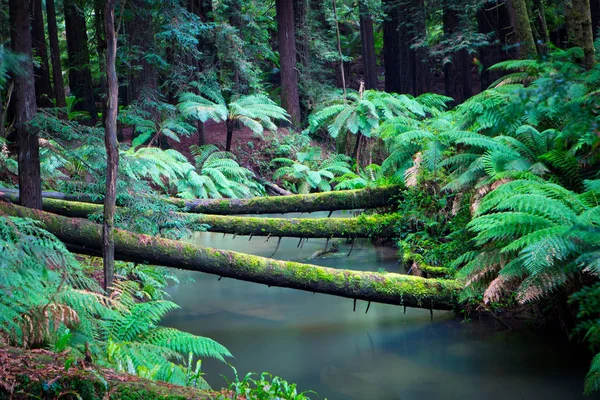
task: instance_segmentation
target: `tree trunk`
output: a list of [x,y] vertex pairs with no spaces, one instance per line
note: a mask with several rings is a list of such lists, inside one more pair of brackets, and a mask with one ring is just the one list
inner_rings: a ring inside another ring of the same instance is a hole
[[384,43],[383,52],[385,75],[385,91],[392,93],[402,93],[402,81],[400,61],[400,10],[395,0],[383,0],[386,16],[383,27],[384,31]]
[[45,34],[43,13],[41,0],[31,0],[32,27],[31,32],[34,57],[38,59],[39,63],[34,66],[35,84],[35,88],[38,107],[48,107],[52,106],[52,90],[49,71],[48,56]]
[[598,38],[598,34],[600,33],[600,0],[590,0],[590,5],[592,24],[592,28],[594,40]]
[[104,288],[108,293],[113,282],[114,278],[115,243],[114,232],[114,219],[116,208],[116,190],[118,173],[119,153],[116,132],[118,105],[118,83],[116,71],[116,64],[117,42],[115,28],[115,0],[107,0],[105,12],[106,52],[107,96],[107,102],[105,123],[105,144],[107,155],[106,189],[104,205],[104,214],[102,234],[103,242]]
[[595,64],[595,54],[593,34],[592,19],[590,4],[590,0],[568,0],[566,4],[567,13],[566,17],[568,27],[569,41],[574,45],[582,48],[584,52],[584,64],[587,69],[591,69]]
[[99,100],[102,105],[102,124],[106,126],[107,106],[108,102],[107,97],[108,87],[107,89],[106,68],[106,56],[105,54],[107,45],[106,41],[105,24],[105,4],[106,0],[94,0],[94,6],[95,14],[94,16],[95,32],[96,50],[98,54],[98,65],[100,73],[100,91]]
[[529,15],[528,11],[527,0],[510,0],[508,1],[513,29],[519,46],[519,55],[521,59],[533,57],[537,56],[537,52]]
[[85,16],[83,13],[83,6],[79,0],[64,0],[64,6],[65,22],[69,67],[69,87],[73,95],[82,101],[76,108],[86,111],[90,114],[90,123],[95,124],[97,120],[97,116],[90,65],[87,30]]
[[42,205],[39,148],[39,142],[37,132],[27,124],[37,112],[32,55],[32,43],[28,2],[21,0],[9,0],[9,12],[11,35],[11,45],[14,52],[22,55],[26,58],[19,64],[20,73],[14,76],[15,122],[14,126],[17,138],[18,154],[18,175],[20,192],[20,204],[25,207],[41,209]]
[[[189,243],[158,238],[115,229],[115,250],[116,258],[132,261],[207,273],[252,282],[344,297],[388,304],[430,309],[451,310],[458,306],[458,295],[462,285],[455,280],[428,279],[392,273],[367,272],[329,268],[295,262],[281,261],[240,253],[203,247]],[[68,218],[44,212],[36,212],[17,206],[0,202],[0,213],[7,215],[34,219],[40,222],[41,226],[66,244],[76,246],[78,251],[92,253],[101,248],[102,230],[101,226],[85,220]]]
[[54,0],[46,0],[46,5],[48,29],[48,34],[50,46],[50,52],[52,65],[52,69],[54,89],[54,94],[56,101],[56,106],[62,108],[66,106],[66,102],[63,77],[62,74],[62,70],[58,37],[58,31],[56,19],[56,13]]
[[[444,73],[445,95],[451,97],[455,100],[455,104],[460,104],[472,96],[471,57],[465,48],[451,54],[449,59],[444,65]],[[444,32],[447,37],[453,37],[461,32],[458,13],[455,9],[448,7],[444,9],[443,21],[444,27]]]
[[[384,24],[384,50],[386,77],[386,91],[401,93],[408,93],[416,96],[429,91],[430,72],[426,57],[427,51],[421,47],[415,48],[415,44],[423,41],[426,36],[425,11],[423,0],[386,0],[388,19]],[[391,79],[389,85],[387,79]]]
[[548,46],[550,42],[549,34],[545,12],[544,0],[534,0],[533,4],[535,8],[534,13],[539,26],[540,37],[540,41],[542,42],[540,46],[544,54],[548,53],[547,52]]
[[226,123],[226,151],[231,152],[232,141],[233,133],[235,125],[235,121],[227,120]]
[[294,20],[297,54],[297,63],[301,65],[305,68],[310,64],[310,32],[307,24],[308,0],[293,0],[293,6]]
[[[172,204],[190,213],[211,214],[219,215],[285,213],[306,213],[322,211],[365,209],[392,207],[401,199],[400,187],[396,186],[386,186],[381,188],[349,190],[301,195],[280,196],[272,197],[259,197],[243,199],[205,199],[187,200],[172,198],[164,198],[165,202]],[[44,192],[46,198],[70,200],[69,204],[75,204],[72,200],[83,202],[91,200],[88,196],[77,196],[67,195],[55,192]],[[16,202],[15,190],[0,188],[0,200]],[[48,208],[52,204],[60,209],[60,203],[45,203]]]
[[[394,215],[376,215],[362,216],[355,218],[303,218],[299,219],[225,216],[208,214],[198,215],[182,213],[177,213],[178,217],[197,224],[209,225],[208,231],[222,233],[239,235],[309,238],[392,238],[396,233],[395,227],[401,222],[400,218]],[[43,210],[48,212],[73,218],[87,218],[91,215],[102,211],[103,206],[99,204],[86,203],[43,198]],[[0,195],[2,200],[14,203],[18,201],[18,196],[11,194]]]
[[205,123],[201,121],[197,122],[198,142],[198,146],[204,146],[206,143],[205,127]]
[[374,44],[373,20],[366,7],[362,1],[359,6],[360,18],[360,23],[361,45],[363,61],[364,81],[365,89],[377,89],[377,71],[376,58]]
[[479,53],[481,62],[483,67],[481,75],[481,90],[486,90],[489,86],[503,75],[502,71],[489,71],[490,67],[500,62],[518,57],[513,49],[509,45],[509,39],[511,35],[511,25],[508,7],[506,1],[487,1],[477,13],[478,27],[479,32],[485,34],[491,34],[490,44],[481,48]]
[[298,75],[296,65],[296,61],[297,57],[296,53],[293,8],[292,0],[275,0],[278,31],[278,47],[280,58],[281,98],[282,107],[287,111],[294,126],[299,126],[301,122],[298,82]]

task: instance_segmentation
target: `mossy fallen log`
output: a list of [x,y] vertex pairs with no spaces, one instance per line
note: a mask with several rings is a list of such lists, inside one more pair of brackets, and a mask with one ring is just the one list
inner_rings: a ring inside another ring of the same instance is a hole
[[[380,188],[351,190],[299,195],[259,197],[244,199],[205,199],[187,200],[172,198],[161,198],[166,202],[174,204],[186,212],[195,213],[221,215],[244,214],[266,214],[327,211],[377,208],[392,205],[394,197],[399,194],[399,186],[388,186]],[[90,196],[77,196],[54,192],[44,192],[43,198],[52,199],[96,203],[100,202]],[[14,189],[0,189],[0,199],[14,202],[15,197],[18,202],[18,191]]]
[[[391,273],[366,272],[322,267],[303,263],[281,261],[240,253],[203,247],[194,244],[137,234],[122,230],[115,230],[115,247],[116,257],[186,270],[198,271],[241,280],[275,286],[333,295],[354,299],[411,307],[447,310],[453,309],[457,304],[457,299],[461,284],[455,280],[428,279]],[[83,249],[98,250],[101,245],[101,226],[83,219],[73,219],[37,210],[33,210],[0,201],[0,214],[34,219],[40,222],[42,227],[56,236],[65,243],[76,245]]]
[[[178,216],[191,222],[208,225],[209,231],[213,232],[242,235],[286,237],[309,238],[359,238],[366,237],[389,238],[394,236],[395,226],[400,222],[400,218],[392,214],[388,215],[365,215],[354,218],[325,218],[307,219],[266,218],[212,215],[199,215],[183,213],[178,213]],[[43,198],[43,209],[49,212],[73,218],[86,218],[91,214],[102,212],[103,205]],[[18,196],[14,194],[3,194],[0,198],[14,203],[18,203]]]

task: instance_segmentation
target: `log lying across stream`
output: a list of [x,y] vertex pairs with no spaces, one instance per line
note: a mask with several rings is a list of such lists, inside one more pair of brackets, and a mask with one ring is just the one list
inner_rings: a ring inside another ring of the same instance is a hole
[[[329,211],[342,210],[377,208],[391,205],[395,196],[399,194],[399,186],[389,186],[380,188],[351,190],[299,195],[264,197],[259,197],[244,199],[205,199],[187,200],[172,198],[163,198],[165,202],[171,203],[190,213],[197,213],[221,215],[244,214],[256,214]],[[79,196],[65,194],[57,192],[43,192],[43,198],[62,200],[97,203],[102,201],[85,195]],[[18,191],[14,189],[8,189],[0,188],[0,199],[5,200],[18,198]]]
[[[192,222],[209,225],[209,231],[214,232],[241,235],[287,237],[308,238],[357,238],[366,237],[389,238],[394,236],[395,228],[400,221],[399,217],[392,215],[380,215],[362,216],[355,218],[323,218],[307,219],[265,218],[213,215],[199,215],[183,213],[178,213],[179,216]],[[96,204],[43,198],[43,209],[49,212],[73,218],[86,218],[90,215],[102,211],[102,205]],[[0,199],[14,203],[18,202],[18,195],[10,193],[0,194]]]
[[[374,302],[430,309],[451,310],[458,304],[458,294],[461,284],[455,280],[428,279],[391,273],[366,272],[322,267],[303,263],[280,261],[246,254],[203,247],[193,244],[137,234],[122,230],[115,230],[115,246],[116,258],[214,274],[218,276],[231,278],[274,286],[284,287]],[[101,248],[101,225],[82,219],[69,218],[42,211],[28,209],[4,202],[0,202],[0,215],[29,218],[40,221],[42,227],[53,234],[64,243],[76,246],[83,252],[93,253]]]

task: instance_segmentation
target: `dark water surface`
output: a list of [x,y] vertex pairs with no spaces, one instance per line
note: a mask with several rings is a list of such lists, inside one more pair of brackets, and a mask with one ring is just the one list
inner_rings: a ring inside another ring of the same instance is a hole
[[[195,281],[169,288],[174,301],[182,307],[168,316],[165,323],[182,330],[213,338],[228,348],[236,358],[231,362],[240,373],[268,371],[298,385],[300,390],[314,389],[321,399],[408,400],[453,399],[597,399],[581,395],[587,363],[563,344],[546,341],[534,335],[508,331],[490,321],[463,321],[450,312],[434,312],[432,323],[429,310],[408,309],[373,303],[365,315],[367,303],[359,301],[353,313],[353,300],[283,288],[276,288],[224,278],[220,281],[213,275],[187,272],[180,275],[192,277]],[[341,252],[328,258],[308,261],[315,264],[348,269],[399,272],[394,248],[373,245],[367,240],[357,241],[350,257],[345,257],[350,247],[343,241],[338,241]],[[201,233],[193,240],[199,244],[269,257],[275,249],[277,239],[238,237],[232,241],[232,235]],[[284,238],[274,258],[304,262],[316,251],[324,247],[325,239],[310,239],[301,249],[297,248],[298,239]],[[226,384],[220,374],[232,377],[231,368],[217,361],[203,360],[203,368],[208,382],[216,388]],[[327,214],[312,214],[318,218]]]

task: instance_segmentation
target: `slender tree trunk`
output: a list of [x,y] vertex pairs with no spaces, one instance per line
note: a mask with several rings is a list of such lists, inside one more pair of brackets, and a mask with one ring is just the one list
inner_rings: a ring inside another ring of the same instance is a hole
[[301,122],[298,82],[298,74],[296,64],[297,57],[296,52],[295,40],[293,7],[292,0],[275,0],[278,30],[278,46],[280,57],[281,97],[282,106],[288,113],[294,126],[299,126]]
[[49,41],[50,45],[50,52],[52,65],[52,69],[54,88],[54,93],[56,101],[56,106],[61,108],[66,106],[66,102],[63,77],[62,74],[62,70],[58,37],[58,30],[57,26],[55,5],[54,0],[46,0],[46,5]]
[[360,20],[361,45],[363,60],[364,82],[366,90],[377,88],[377,69],[374,42],[373,20],[366,7],[362,1],[359,6]]
[[591,69],[595,64],[595,53],[593,35],[592,18],[590,4],[590,0],[570,0],[566,2],[567,15],[566,16],[568,29],[569,41],[574,45],[582,48],[584,52],[584,64],[587,69]]
[[39,149],[39,142],[37,132],[27,125],[37,112],[32,55],[32,42],[30,26],[29,9],[28,1],[20,0],[9,0],[9,11],[12,51],[24,55],[26,59],[21,62],[20,73],[14,76],[15,120],[15,128],[17,139],[18,153],[19,197],[21,206],[37,209],[42,209],[41,183]]
[[94,18],[95,30],[96,50],[98,54],[98,65],[100,73],[100,95],[98,100],[102,103],[102,122],[104,126],[107,113],[107,96],[106,61],[105,53],[107,44],[106,45],[105,30],[105,0],[94,0],[94,7],[95,14]]
[[116,190],[118,174],[119,153],[116,132],[118,105],[118,83],[116,71],[116,64],[117,42],[115,28],[115,0],[106,0],[105,23],[107,49],[106,53],[107,93],[107,115],[105,119],[105,144],[107,155],[106,191],[104,205],[104,217],[102,234],[103,240],[104,290],[109,291],[112,285],[114,277],[115,244],[114,233],[114,219],[116,207]]
[[519,44],[519,55],[522,59],[536,56],[537,52],[529,15],[527,1],[525,0],[509,0],[508,2],[511,16],[511,20],[516,38]]
[[32,28],[31,32],[34,57],[38,59],[39,63],[34,66],[35,84],[37,103],[38,107],[50,107],[52,104],[52,89],[51,85],[48,61],[48,55],[45,34],[43,13],[42,6],[42,0],[31,0]]
[[227,120],[226,123],[226,151],[230,152],[231,150],[233,133],[235,125],[234,121]]
[[69,64],[69,87],[73,95],[82,100],[80,108],[81,109],[90,113],[90,123],[95,124],[97,120],[97,116],[90,65],[87,30],[85,17],[83,14],[83,6],[79,0],[64,0],[65,25],[66,29],[67,45]]
[[542,42],[539,47],[541,48],[541,53],[546,55],[548,48],[549,43],[550,45],[550,40],[545,11],[544,0],[533,0],[533,2],[535,17],[539,26],[540,40]]

